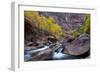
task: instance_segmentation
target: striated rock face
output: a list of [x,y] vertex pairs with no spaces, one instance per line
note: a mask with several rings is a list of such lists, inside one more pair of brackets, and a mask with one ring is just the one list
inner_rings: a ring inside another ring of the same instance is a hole
[[65,30],[74,30],[78,28],[83,25],[84,25],[84,23],[86,19],[86,15],[85,14],[73,13],[61,13],[63,14],[59,13],[45,12],[40,12],[41,14],[47,17],[51,16],[52,17],[53,17],[56,22],[57,23],[62,26]]
[[88,51],[89,51],[90,47],[90,36],[89,35],[84,33],[84,34],[81,35],[69,44],[68,42],[67,49],[69,54],[74,55],[79,55],[83,54]]

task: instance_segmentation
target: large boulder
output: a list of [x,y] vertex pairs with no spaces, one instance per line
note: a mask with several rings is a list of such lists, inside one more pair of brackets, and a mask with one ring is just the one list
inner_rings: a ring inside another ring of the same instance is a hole
[[90,50],[90,36],[89,35],[84,33],[84,34],[81,35],[70,43],[67,43],[66,47],[69,54],[73,55],[77,55],[75,56],[83,54]]

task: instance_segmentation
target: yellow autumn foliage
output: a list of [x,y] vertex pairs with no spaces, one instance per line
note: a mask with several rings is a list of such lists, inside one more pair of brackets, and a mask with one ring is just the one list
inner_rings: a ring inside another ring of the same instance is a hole
[[57,38],[59,38],[63,36],[64,35],[63,30],[60,25],[56,23],[54,19],[51,17],[46,18],[45,16],[39,14],[38,12],[34,11],[25,11],[24,13],[25,19],[29,20],[31,23],[35,23],[35,26],[44,31],[46,31],[51,34],[53,35]]

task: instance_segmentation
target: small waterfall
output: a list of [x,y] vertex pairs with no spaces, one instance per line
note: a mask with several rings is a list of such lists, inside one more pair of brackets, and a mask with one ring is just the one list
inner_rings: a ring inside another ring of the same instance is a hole
[[61,52],[65,49],[62,48],[60,48],[56,50],[53,54],[53,59],[63,59],[67,57],[69,55],[67,55]]

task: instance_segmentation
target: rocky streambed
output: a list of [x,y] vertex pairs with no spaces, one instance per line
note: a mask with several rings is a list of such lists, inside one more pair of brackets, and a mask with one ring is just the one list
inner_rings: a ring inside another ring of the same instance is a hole
[[67,40],[64,39],[64,40],[61,41],[63,42],[59,41],[58,41],[54,43],[50,42],[52,43],[49,42],[44,45],[43,45],[40,47],[25,47],[24,54],[24,60],[27,61],[34,61],[49,60],[58,60],[73,59],[82,59],[86,58],[90,56],[90,41],[89,37],[90,38],[88,34],[83,34],[78,37],[78,38],[71,41]]

